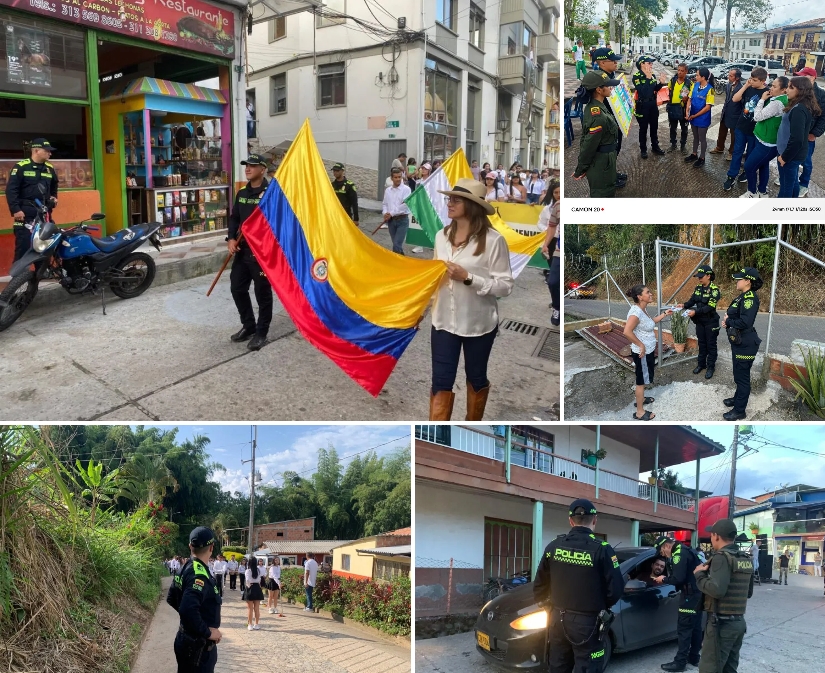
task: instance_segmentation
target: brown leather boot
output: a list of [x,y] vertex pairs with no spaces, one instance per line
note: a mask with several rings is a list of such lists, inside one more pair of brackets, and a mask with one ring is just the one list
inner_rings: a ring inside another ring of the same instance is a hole
[[490,384],[478,391],[476,391],[468,380],[467,385],[467,410],[466,421],[473,421],[482,420],[490,389]]
[[451,391],[440,391],[433,395],[431,392],[429,412],[429,420],[441,421],[445,420],[447,421],[451,420],[455,396],[455,393]]

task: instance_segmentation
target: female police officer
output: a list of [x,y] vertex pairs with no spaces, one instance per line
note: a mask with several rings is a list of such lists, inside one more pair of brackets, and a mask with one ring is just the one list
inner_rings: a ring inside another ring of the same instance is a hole
[[661,73],[657,81],[653,76],[653,63],[655,59],[649,56],[643,56],[636,61],[638,70],[633,77],[633,83],[635,91],[634,115],[639,123],[639,142],[642,159],[648,158],[647,147],[647,137],[649,128],[652,149],[653,153],[659,155],[666,154],[659,146],[658,133],[658,109],[657,94],[660,89],[667,86],[667,79],[665,74]]
[[602,71],[586,73],[581,83],[591,96],[590,102],[583,106],[582,121],[582,137],[580,143],[578,163],[573,176],[576,180],[586,175],[589,184],[591,197],[614,197],[616,188],[616,160],[618,148],[619,126],[605,102],[610,95],[613,87],[619,84],[619,80],[611,79],[607,73]]
[[725,405],[734,409],[722,415],[725,420],[734,421],[746,418],[746,408],[751,389],[750,372],[761,340],[757,335],[754,324],[759,308],[759,300],[756,293],[762,286],[763,282],[757,270],[750,267],[745,267],[731,276],[737,281],[736,286],[741,293],[730,305],[722,322],[731,344],[733,361],[733,373],[736,389],[734,396],[723,401]]

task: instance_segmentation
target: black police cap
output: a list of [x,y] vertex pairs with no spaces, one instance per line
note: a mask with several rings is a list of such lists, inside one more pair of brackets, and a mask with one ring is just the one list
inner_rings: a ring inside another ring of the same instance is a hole
[[662,546],[667,543],[672,544],[675,542],[674,538],[667,536],[659,536],[654,544],[654,546],[657,550],[661,550]]
[[195,548],[204,548],[215,543],[215,534],[210,528],[201,526],[192,530],[189,539],[190,545]]
[[595,60],[606,60],[621,61],[621,56],[617,55],[611,48],[604,47],[597,49],[593,52],[593,56]]
[[267,162],[265,157],[259,154],[250,154],[248,158],[244,161],[241,161],[241,165],[254,165],[267,166]]
[[695,273],[693,277],[700,278],[705,275],[709,275],[713,276],[715,275],[712,268],[707,265],[702,265],[698,267],[696,274]]
[[747,279],[752,281],[761,280],[761,277],[757,269],[750,267],[745,267],[739,271],[732,274],[732,278],[737,280],[742,279]]
[[[584,498],[574,500],[569,509],[569,516],[580,515],[596,515],[597,511],[592,502]],[[583,511],[576,511],[581,510]]]

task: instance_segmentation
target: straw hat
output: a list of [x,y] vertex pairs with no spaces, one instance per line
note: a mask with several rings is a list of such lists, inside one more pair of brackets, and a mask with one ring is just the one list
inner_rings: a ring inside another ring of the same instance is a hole
[[453,190],[449,191],[437,190],[442,194],[449,196],[457,196],[474,202],[482,206],[488,215],[494,214],[495,210],[493,206],[484,199],[487,191],[486,186],[480,182],[473,179],[463,178],[458,180]]

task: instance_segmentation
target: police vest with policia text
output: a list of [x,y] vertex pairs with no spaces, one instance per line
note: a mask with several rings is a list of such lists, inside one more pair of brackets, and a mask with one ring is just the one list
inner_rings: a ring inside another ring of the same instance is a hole
[[754,569],[751,557],[742,551],[734,553],[724,550],[717,552],[724,555],[729,564],[731,576],[726,594],[720,599],[715,599],[705,595],[705,611],[723,615],[745,615],[747,600],[752,591]]

